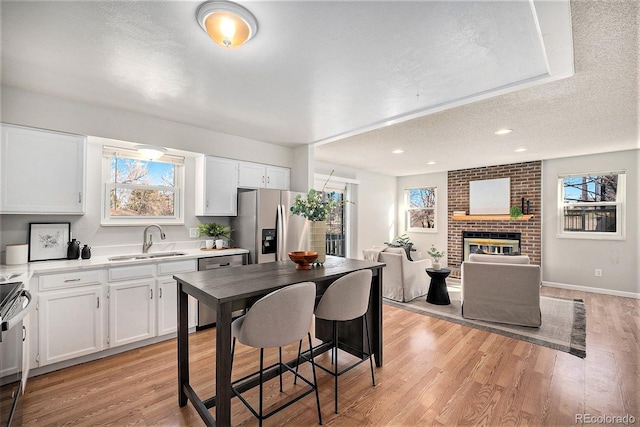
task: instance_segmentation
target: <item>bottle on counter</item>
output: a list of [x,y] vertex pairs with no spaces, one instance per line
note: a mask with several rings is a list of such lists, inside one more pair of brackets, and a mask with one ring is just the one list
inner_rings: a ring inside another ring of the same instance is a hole
[[68,243],[67,254],[67,259],[70,260],[75,259],[79,259],[80,257],[80,242],[75,239],[73,239]]
[[91,257],[91,247],[87,245],[84,245],[81,252],[81,258],[84,259],[90,259]]

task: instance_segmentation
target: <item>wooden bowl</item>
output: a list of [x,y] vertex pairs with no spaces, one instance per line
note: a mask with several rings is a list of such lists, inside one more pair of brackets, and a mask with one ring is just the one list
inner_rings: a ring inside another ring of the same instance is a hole
[[309,270],[312,268],[311,265],[318,257],[318,253],[315,251],[293,251],[288,253],[290,258],[296,265],[296,270]]

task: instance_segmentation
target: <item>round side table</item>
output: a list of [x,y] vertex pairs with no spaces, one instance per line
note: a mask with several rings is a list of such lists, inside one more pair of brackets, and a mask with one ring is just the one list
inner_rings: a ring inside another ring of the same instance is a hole
[[451,272],[451,270],[447,268],[442,268],[439,270],[435,270],[431,268],[425,269],[431,280],[426,300],[429,303],[439,305],[447,305],[451,304],[449,295],[447,289],[445,280]]

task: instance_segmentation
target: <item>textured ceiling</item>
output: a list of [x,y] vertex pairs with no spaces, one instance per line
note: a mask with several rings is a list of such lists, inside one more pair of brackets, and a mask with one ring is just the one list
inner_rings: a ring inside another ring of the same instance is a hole
[[[640,39],[638,34],[639,14],[638,2],[577,1],[571,4],[575,65],[575,76],[524,89],[407,121],[399,125],[385,127],[315,148],[315,159],[387,174],[400,176],[498,164],[546,159],[640,148],[638,104],[638,76]],[[501,128],[513,129],[512,134],[497,136],[493,132]],[[390,152],[395,149],[403,149],[404,153],[395,155]],[[527,148],[525,152],[514,152],[519,148]]]
[[[258,36],[240,49],[226,51],[211,42],[193,18],[200,2],[184,1],[1,1],[2,60],[2,84],[82,102],[130,111],[222,132],[284,145],[315,143],[315,159],[393,175],[405,175],[458,168],[626,149],[638,147],[638,2],[579,1],[571,5],[576,75],[567,78],[567,62],[572,65],[568,14],[548,12],[568,9],[564,1],[373,1],[273,1],[241,2],[259,18]],[[492,132],[504,126],[515,130],[512,134],[497,138]],[[389,154],[396,147],[406,151],[398,156]],[[519,146],[529,149],[523,153],[513,153]]]

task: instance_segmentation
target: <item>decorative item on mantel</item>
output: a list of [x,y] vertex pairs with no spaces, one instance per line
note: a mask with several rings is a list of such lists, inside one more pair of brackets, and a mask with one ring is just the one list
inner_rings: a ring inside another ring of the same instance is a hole
[[431,247],[427,253],[427,254],[433,258],[432,269],[437,271],[441,270],[441,266],[439,260],[445,255],[445,251],[440,252],[436,248],[432,243]]
[[339,206],[348,201],[337,199],[337,192],[331,192],[324,194],[324,189],[334,172],[333,170],[325,182],[321,191],[310,189],[304,199],[301,195],[297,195],[290,209],[290,213],[304,217],[310,221],[310,245],[311,251],[317,252],[316,264],[323,264],[326,260],[326,242],[327,220],[333,211]]
[[523,213],[519,206],[512,206],[510,209],[510,219],[512,220],[516,220],[524,215],[523,214]]

